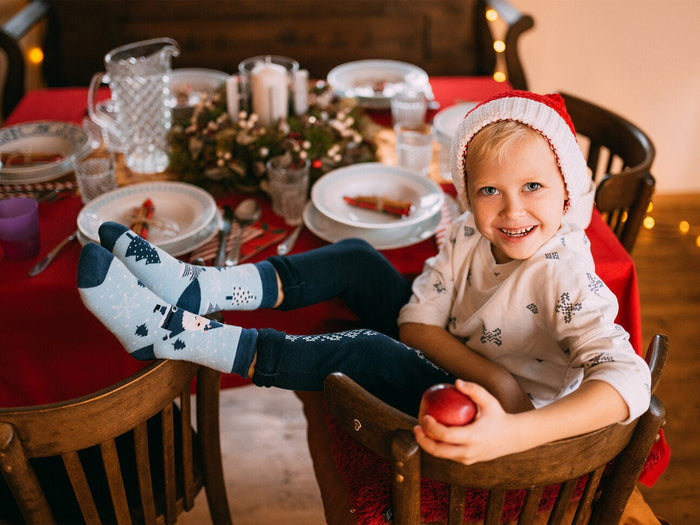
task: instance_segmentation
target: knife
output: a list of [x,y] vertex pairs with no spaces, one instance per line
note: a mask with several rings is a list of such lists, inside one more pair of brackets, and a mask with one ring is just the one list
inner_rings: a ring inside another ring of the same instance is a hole
[[226,255],[226,247],[228,238],[230,235],[232,227],[233,215],[233,210],[229,205],[224,206],[223,224],[219,234],[219,244],[218,251],[213,263],[214,266],[223,266]]

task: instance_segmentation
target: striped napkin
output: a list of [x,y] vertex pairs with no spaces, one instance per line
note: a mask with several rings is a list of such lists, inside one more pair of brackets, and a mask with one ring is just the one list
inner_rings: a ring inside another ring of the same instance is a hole
[[76,183],[71,180],[65,180],[61,182],[47,182],[39,183],[17,184],[4,184],[0,185],[0,199],[15,197],[36,197],[39,192],[48,191],[56,189],[61,192],[66,191],[72,191],[76,189]]

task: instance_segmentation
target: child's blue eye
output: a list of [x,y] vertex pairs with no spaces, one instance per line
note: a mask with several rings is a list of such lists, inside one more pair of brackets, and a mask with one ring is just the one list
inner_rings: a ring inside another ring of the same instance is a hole
[[541,184],[536,182],[530,182],[525,185],[525,190],[528,191],[535,191],[541,188]]
[[498,192],[497,188],[489,186],[485,187],[484,187],[479,191],[483,194],[489,196],[498,194]]

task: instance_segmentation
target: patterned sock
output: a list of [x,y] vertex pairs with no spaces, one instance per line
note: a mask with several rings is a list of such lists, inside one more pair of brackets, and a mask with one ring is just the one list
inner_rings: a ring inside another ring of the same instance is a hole
[[260,307],[267,308],[274,306],[277,299],[277,277],[273,266],[265,261],[254,264],[246,264],[230,267],[206,267],[184,263],[146,241],[125,226],[115,222],[104,222],[98,230],[102,246],[113,253],[127,268],[157,295],[172,304],[201,315],[220,310],[253,310]]
[[98,244],[90,243],[83,248],[78,265],[78,288],[83,302],[120,341],[131,355],[140,360],[148,360],[158,358],[191,361],[227,373],[237,373],[245,378],[256,351],[257,331],[222,324],[169,304],[154,294],[117,259]]

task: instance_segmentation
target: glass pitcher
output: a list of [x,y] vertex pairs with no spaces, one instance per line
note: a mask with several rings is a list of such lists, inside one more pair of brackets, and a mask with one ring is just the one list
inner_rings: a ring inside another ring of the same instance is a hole
[[[167,103],[170,94],[171,68],[171,58],[180,52],[177,42],[169,38],[158,38],[128,44],[111,50],[104,58],[106,72],[96,73],[91,80],[88,96],[88,111],[91,118],[102,127],[119,137],[122,142],[126,165],[134,172],[144,174],[161,172],[166,169],[169,163],[167,152],[167,135],[171,125],[171,109]],[[111,115],[98,106],[96,100],[98,88],[103,83],[108,84],[111,90],[114,111]]]

